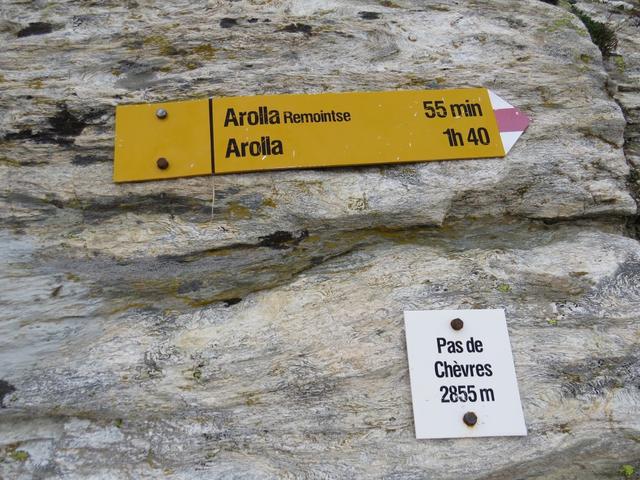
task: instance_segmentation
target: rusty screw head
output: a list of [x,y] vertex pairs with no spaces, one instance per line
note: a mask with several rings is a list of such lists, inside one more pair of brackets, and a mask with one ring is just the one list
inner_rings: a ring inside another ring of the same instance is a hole
[[156,163],[158,168],[162,170],[164,170],[168,168],[169,167],[169,163],[167,159],[163,157],[159,158],[158,158]]
[[163,108],[159,108],[156,112],[156,117],[159,119],[164,119],[168,116],[168,112],[164,109]]
[[466,412],[463,417],[463,421],[467,426],[472,427],[476,424],[478,419],[476,414],[473,412]]
[[464,325],[464,323],[460,318],[456,318],[452,320],[450,324],[453,329],[457,331],[462,329]]

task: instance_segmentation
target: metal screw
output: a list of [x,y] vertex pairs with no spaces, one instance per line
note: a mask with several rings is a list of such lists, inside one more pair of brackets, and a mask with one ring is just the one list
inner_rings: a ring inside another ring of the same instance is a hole
[[473,412],[466,412],[463,417],[463,421],[467,426],[472,427],[476,424],[478,419],[476,414]]
[[464,325],[464,323],[460,318],[456,318],[452,320],[450,324],[453,329],[457,331],[462,329]]
[[164,109],[163,108],[159,108],[156,112],[156,117],[159,119],[164,119],[168,116],[168,112]]
[[158,158],[156,163],[158,168],[162,170],[164,170],[168,168],[169,167],[169,163],[167,159],[163,157],[159,157],[161,158]]

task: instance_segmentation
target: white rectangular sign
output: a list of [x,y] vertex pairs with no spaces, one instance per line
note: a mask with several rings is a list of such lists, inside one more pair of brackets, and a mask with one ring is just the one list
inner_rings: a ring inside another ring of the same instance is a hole
[[527,434],[516,378],[504,310],[461,310],[405,311],[404,316],[416,436],[418,439],[497,436],[518,436]]

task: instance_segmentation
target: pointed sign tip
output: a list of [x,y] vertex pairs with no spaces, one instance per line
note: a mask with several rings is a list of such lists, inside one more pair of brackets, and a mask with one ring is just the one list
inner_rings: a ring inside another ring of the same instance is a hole
[[529,124],[529,118],[525,114],[515,107],[494,110],[496,119],[500,132],[521,132],[525,131]]
[[529,117],[523,112],[510,104],[490,90],[488,90],[491,102],[499,129],[504,149],[506,155],[510,150],[529,125],[530,121]]

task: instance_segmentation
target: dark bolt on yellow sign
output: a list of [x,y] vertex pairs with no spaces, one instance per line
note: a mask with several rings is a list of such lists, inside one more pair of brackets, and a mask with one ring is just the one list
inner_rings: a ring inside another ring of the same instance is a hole
[[526,115],[486,88],[475,89],[282,95],[217,98],[165,103],[118,106],[116,110],[114,181],[121,182],[282,169],[330,167],[477,158],[501,157],[505,156],[530,123]]

